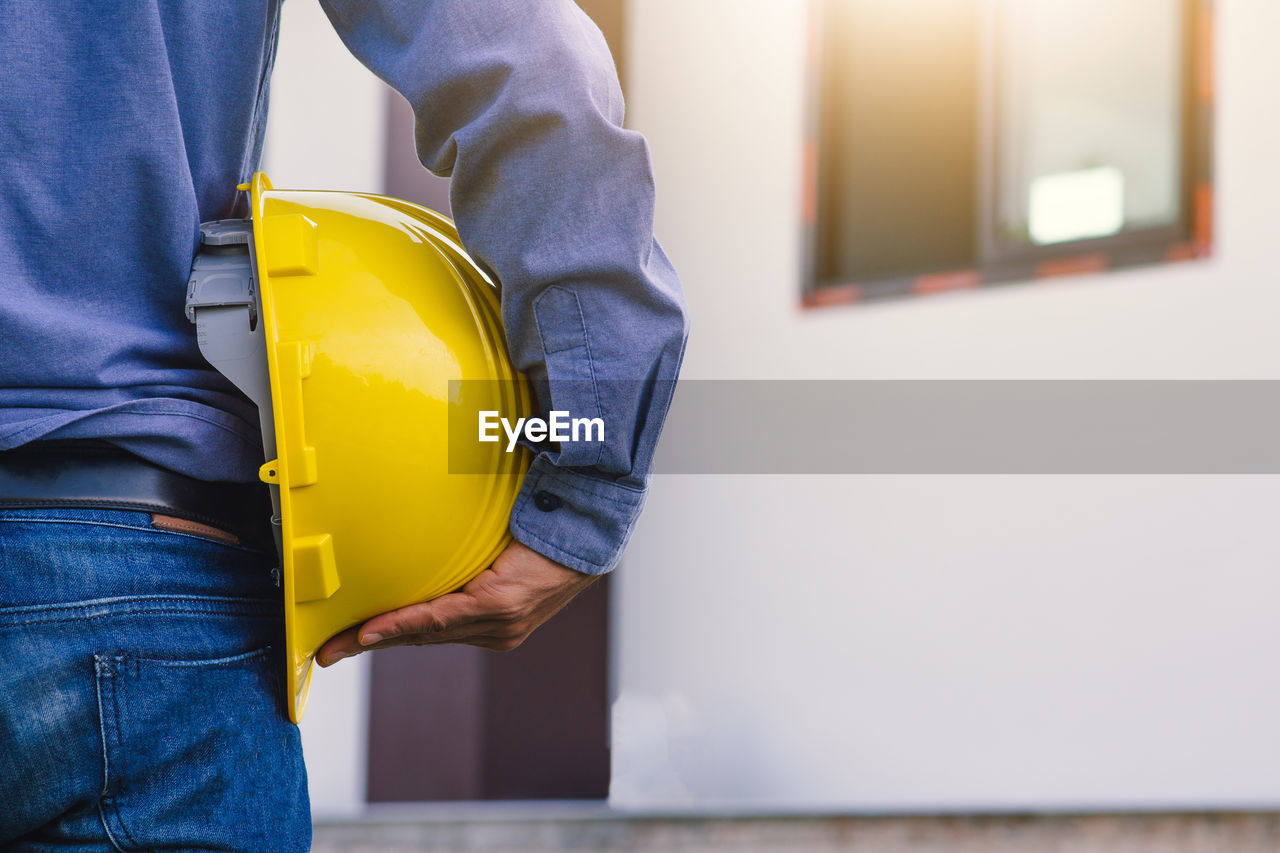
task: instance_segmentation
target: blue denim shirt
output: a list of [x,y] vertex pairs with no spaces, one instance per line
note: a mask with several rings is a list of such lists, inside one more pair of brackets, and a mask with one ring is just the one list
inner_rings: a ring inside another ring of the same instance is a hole
[[[104,438],[172,469],[209,480],[253,480],[262,457],[254,408],[202,360],[183,312],[184,285],[202,222],[246,213],[234,187],[254,170],[260,155],[279,9],[277,0],[141,0],[90,13],[76,0],[0,0],[0,135],[5,151],[0,170],[0,451],[39,438]],[[537,455],[512,514],[511,529],[517,540],[574,569],[597,574],[615,566],[644,501],[650,463],[687,336],[686,309],[676,274],[653,235],[654,187],[646,143],[622,126],[623,103],[611,57],[599,31],[571,0],[323,0],[325,10],[352,54],[404,95],[415,108],[417,152],[428,169],[452,177],[452,207],[464,244],[503,284],[503,317],[514,363],[549,394],[542,407],[600,415],[607,424],[604,446],[569,445]]]

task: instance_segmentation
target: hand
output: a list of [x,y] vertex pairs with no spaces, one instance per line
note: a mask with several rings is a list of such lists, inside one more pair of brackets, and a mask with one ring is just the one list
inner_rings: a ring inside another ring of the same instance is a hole
[[377,616],[359,626],[347,630],[328,640],[315,657],[322,668],[360,652],[400,645],[462,643],[502,652],[516,648],[537,628],[598,578],[564,567],[513,540],[494,562],[459,591]]

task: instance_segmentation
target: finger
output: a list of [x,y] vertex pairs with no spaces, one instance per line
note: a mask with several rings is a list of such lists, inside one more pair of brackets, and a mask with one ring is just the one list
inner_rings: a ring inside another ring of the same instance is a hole
[[401,634],[395,637],[382,640],[374,644],[360,646],[358,651],[369,651],[405,645],[427,645],[457,643],[467,643],[473,638],[480,636],[502,637],[511,633],[509,626],[501,622],[488,621],[470,623],[443,631],[437,631]]
[[316,659],[321,668],[330,666],[345,658],[369,651],[407,645],[468,644],[495,649],[514,640],[517,646],[530,631],[514,628],[509,622],[491,621],[482,621],[454,627],[445,631],[403,634],[368,645],[361,645],[355,636],[361,628],[352,628],[332,638],[317,652]]
[[[406,635],[401,640],[391,641],[374,648],[387,648],[398,645],[424,646],[435,645],[466,645],[478,647],[493,651],[509,651],[521,645],[531,632],[512,635],[500,631],[501,626],[497,625],[499,632],[491,632],[483,634],[469,634],[452,639],[439,639],[423,635],[414,636]],[[362,650],[369,651],[370,647]]]
[[448,594],[432,600],[407,606],[372,618],[360,627],[358,637],[362,646],[373,646],[382,641],[405,634],[428,633],[439,633],[472,623],[488,615],[474,597],[463,591]]
[[328,667],[340,660],[358,653],[363,650],[358,640],[359,625],[341,632],[328,640],[316,653],[316,661],[322,667]]
[[[447,630],[473,622],[478,617],[469,610],[467,596],[461,593],[453,593],[432,601],[412,605],[375,617],[364,623],[341,632],[328,640],[317,653],[317,659],[322,667],[330,665],[336,661],[382,643],[404,633],[420,633]],[[461,599],[456,601],[445,601],[445,599]]]
[[464,626],[482,618],[485,608],[464,590],[442,596],[434,600],[415,604],[374,617],[362,625],[343,631],[326,642],[317,653],[316,659],[321,667],[330,666],[340,660],[370,648],[382,648],[397,644],[394,639],[407,633],[420,634],[436,634]]
[[327,641],[315,655],[320,667],[327,667],[340,660],[363,652],[403,645],[419,645],[458,642],[465,642],[468,638],[483,634],[500,636],[506,632],[504,623],[488,621],[484,622],[470,622],[438,631],[409,632],[368,644],[362,644],[357,637],[366,627],[358,626],[345,630]]

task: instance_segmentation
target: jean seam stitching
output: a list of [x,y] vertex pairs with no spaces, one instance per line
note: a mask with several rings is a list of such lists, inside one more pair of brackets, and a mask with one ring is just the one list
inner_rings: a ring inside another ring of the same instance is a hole
[[98,706],[100,736],[102,741],[103,771],[103,783],[100,797],[106,797],[109,789],[110,779],[108,749],[107,739],[108,741],[106,718],[104,713],[102,664],[103,658],[95,655],[95,689]]
[[108,819],[106,815],[106,809],[111,807],[109,801],[104,798],[99,800],[97,809],[100,822],[109,842],[120,853],[127,853],[124,848],[120,846],[110,828]]
[[[107,812],[111,812],[115,822],[125,835],[129,835],[123,825],[111,794],[110,755],[110,742],[119,748],[119,732],[118,728],[119,710],[114,680],[123,657],[110,657],[95,655],[95,678],[99,710],[99,722],[103,748],[103,789],[97,804],[98,815],[108,840],[121,853],[126,852],[116,839],[110,825],[113,821],[109,820]],[[106,704],[103,700],[104,682],[113,714],[109,717],[106,712]],[[136,844],[130,836],[129,841]]]
[[188,606],[207,605],[205,606],[224,605],[232,607],[258,607],[273,603],[273,600],[247,596],[235,596],[173,593],[175,594],[141,594],[112,596],[68,602],[55,602],[45,605],[19,605],[12,608],[0,608],[0,612],[16,612],[22,609],[34,609],[46,607],[106,606],[135,603],[158,604],[170,603]]
[[[21,522],[28,523],[80,525],[132,530],[143,532],[154,529],[146,525],[132,525],[115,522],[110,522],[93,520],[48,518],[36,516],[14,516],[0,515],[0,524]],[[117,512],[135,512],[141,514],[144,510],[113,510]],[[102,509],[107,512],[114,511],[109,509]],[[73,509],[76,507],[65,507],[65,509]],[[86,509],[92,510],[95,508],[87,507]],[[49,509],[59,509],[57,506]]]
[[113,596],[91,599],[0,607],[0,622],[7,617],[58,611],[79,611],[97,608],[119,608],[119,612],[133,612],[134,607],[141,607],[151,610],[163,610],[171,607],[215,613],[268,610],[278,606],[277,600],[254,597],[178,594]]
[[228,667],[234,665],[256,661],[261,658],[268,657],[274,648],[270,645],[235,655],[207,660],[187,659],[168,660],[152,658],[136,657],[132,660],[150,665],[175,668],[199,668]]
[[[240,545],[235,545],[213,539],[172,531],[161,530],[148,525],[137,526],[112,522],[95,521],[75,519],[55,519],[35,517],[10,517],[0,517],[0,524],[14,523],[65,524],[121,529],[166,536],[178,536],[218,545],[240,551],[257,554],[269,554],[266,550]],[[144,509],[114,510],[124,512],[152,513],[152,508]]]
[[0,627],[20,627],[29,625],[87,621],[129,615],[164,614],[179,615],[213,615],[263,617],[269,618],[276,615],[264,609],[259,612],[240,611],[236,612],[193,609],[142,608],[125,611],[121,610],[89,615],[72,615],[14,621],[0,620]]

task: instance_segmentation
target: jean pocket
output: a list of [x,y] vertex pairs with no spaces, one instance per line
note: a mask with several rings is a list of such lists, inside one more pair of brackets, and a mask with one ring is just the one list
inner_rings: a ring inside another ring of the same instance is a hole
[[167,660],[120,654],[97,654],[94,660],[106,770],[101,805],[102,819],[115,844],[123,850],[178,849],[307,850],[310,842],[309,806],[298,730],[284,715],[281,703],[282,662],[271,646],[212,660]]

